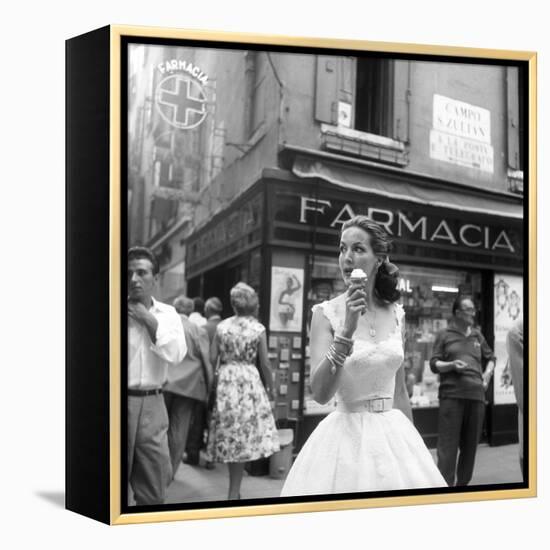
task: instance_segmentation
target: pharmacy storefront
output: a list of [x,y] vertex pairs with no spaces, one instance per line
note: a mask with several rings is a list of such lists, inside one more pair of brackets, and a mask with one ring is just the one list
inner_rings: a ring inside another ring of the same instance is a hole
[[[189,283],[195,290],[228,287],[227,274],[235,272],[233,279],[248,279],[260,291],[261,303],[260,319],[268,329],[268,343],[277,391],[275,410],[280,427],[294,427],[296,434],[295,445],[298,450],[321,419],[336,407],[334,402],[321,406],[313,400],[309,387],[309,327],[312,306],[345,291],[338,267],[338,242],[340,225],[355,214],[364,214],[381,223],[394,238],[394,252],[391,258],[400,268],[401,302],[406,312],[405,370],[415,423],[428,445],[433,446],[437,439],[438,380],[428,367],[436,333],[447,326],[453,301],[459,292],[472,295],[479,309],[478,324],[499,358],[494,386],[487,393],[487,416],[485,436],[492,445],[512,441],[516,436],[515,408],[512,390],[501,384],[500,376],[506,360],[503,344],[508,327],[522,314],[523,234],[522,205],[520,201],[499,204],[499,200],[448,192],[444,195],[433,193],[438,202],[420,199],[410,184],[397,193],[388,193],[392,183],[375,174],[376,185],[369,185],[368,177],[362,179],[362,187],[339,184],[340,179],[310,176],[278,170],[267,170],[242,203],[231,206],[189,241],[187,263],[193,276]],[[247,211],[248,222],[242,221],[234,234],[235,244],[216,251],[216,239],[227,238],[227,221],[233,216],[236,224]],[[216,262],[208,262],[208,254],[217,258]],[[232,250],[230,256],[220,250]]]

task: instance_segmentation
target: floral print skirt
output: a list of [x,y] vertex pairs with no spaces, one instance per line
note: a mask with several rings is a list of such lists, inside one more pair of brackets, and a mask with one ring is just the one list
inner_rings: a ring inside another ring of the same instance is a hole
[[261,381],[256,366],[244,363],[230,363],[221,365],[219,369],[216,398],[209,427],[207,454],[211,461],[227,463],[236,462],[246,462],[269,456],[280,449],[276,426],[268,398]]

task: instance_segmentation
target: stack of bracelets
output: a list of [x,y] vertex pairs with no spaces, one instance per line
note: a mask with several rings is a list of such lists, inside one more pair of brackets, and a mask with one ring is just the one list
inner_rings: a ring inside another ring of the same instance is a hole
[[[326,354],[326,357],[332,366],[330,370],[333,375],[342,368],[347,357],[352,353],[353,345],[353,340],[344,336],[335,334],[333,343],[330,346]],[[336,351],[335,344],[340,344],[345,347],[345,352]]]

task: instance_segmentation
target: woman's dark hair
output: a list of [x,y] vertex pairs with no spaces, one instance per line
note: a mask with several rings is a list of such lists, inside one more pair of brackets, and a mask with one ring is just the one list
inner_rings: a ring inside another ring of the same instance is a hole
[[381,301],[392,303],[398,301],[401,295],[400,291],[398,290],[399,278],[399,270],[397,266],[386,259],[386,260],[381,263],[377,271],[374,288],[375,294]]
[[343,224],[341,231],[342,234],[346,229],[353,227],[357,227],[365,231],[370,236],[370,245],[374,253],[378,256],[383,256],[384,258],[378,269],[375,277],[374,292],[376,298],[382,302],[389,303],[396,302],[400,297],[400,293],[398,289],[399,277],[399,270],[395,264],[389,262],[388,255],[392,249],[392,240],[384,228],[379,224],[366,216],[359,215],[350,219]]

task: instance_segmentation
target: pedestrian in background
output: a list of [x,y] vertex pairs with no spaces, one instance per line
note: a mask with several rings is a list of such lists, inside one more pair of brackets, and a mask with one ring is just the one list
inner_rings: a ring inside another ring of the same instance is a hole
[[[206,406],[202,407],[202,411],[197,411],[197,415],[191,426],[186,450],[187,456],[186,462],[193,463],[194,457],[197,457],[196,463],[198,463],[199,450],[202,446],[206,436],[206,441],[208,438],[208,425],[213,405],[213,395],[214,388],[211,388],[211,395]],[[206,300],[204,308],[205,316],[207,320],[203,328],[207,332],[209,340],[210,347],[214,338],[217,326],[221,320],[221,315],[223,308],[221,300],[216,297],[211,297]],[[215,469],[214,463],[207,459],[205,466],[208,469]],[[217,365],[211,365],[215,369]],[[216,372],[213,377],[216,379]]]
[[240,499],[240,490],[245,463],[269,456],[279,450],[278,435],[268,396],[273,396],[273,381],[269,363],[265,327],[254,318],[258,307],[258,298],[254,289],[241,281],[231,289],[230,298],[235,315],[218,323],[211,351],[211,362],[215,365],[219,361],[216,394],[209,434],[207,453],[211,460],[228,464],[229,478],[228,499]]
[[[206,332],[190,321],[188,316],[193,311],[193,301],[185,296],[179,296],[173,303],[179,315],[187,344],[187,355],[178,365],[172,368],[168,375],[168,382],[165,387],[165,398],[169,419],[168,441],[170,450],[170,455],[174,477],[186,447],[190,424],[194,418],[199,418],[204,412],[204,406],[207,401],[213,377],[213,372],[210,361],[208,338]],[[192,457],[198,464],[198,450],[197,457]]]
[[153,294],[159,271],[157,259],[149,249],[135,246],[128,251],[128,442],[128,503],[134,498],[137,505],[164,504],[166,488],[172,477],[172,472],[167,435],[168,419],[161,389],[166,380],[168,368],[172,368],[182,360],[186,353],[187,347],[181,323],[175,309],[154,299]]
[[508,366],[512,382],[518,408],[518,428],[519,450],[519,458],[522,475],[525,479],[524,471],[523,426],[524,397],[523,392],[523,320],[521,320],[509,331],[507,336]]
[[453,315],[447,328],[437,334],[430,363],[431,370],[440,375],[439,398],[439,429],[437,453],[439,469],[449,486],[465,486],[470,482],[473,472],[477,448],[482,432],[485,407],[485,394],[495,367],[495,358],[483,335],[474,325],[476,311],[472,299],[467,296],[459,296],[453,304],[452,311]]
[[204,327],[206,323],[206,319],[203,314],[204,310],[204,300],[200,297],[196,297],[192,299],[193,305],[193,310],[189,316],[189,320],[195,324],[200,327]]
[[[200,451],[203,447],[208,428],[208,421],[210,412],[209,407],[211,401],[210,395],[205,404],[203,401],[195,407],[193,420],[190,427],[187,441],[185,462],[192,465],[200,465]],[[205,302],[204,309],[206,320],[206,324],[200,330],[206,332],[208,339],[208,348],[210,349],[215,333],[217,325],[221,320],[221,314],[223,307],[221,301],[215,297],[211,297]],[[206,469],[214,469],[214,463],[207,461],[205,465]],[[211,386],[210,393],[214,390]],[[216,365],[212,365],[213,371]]]
[[223,308],[222,302],[219,298],[215,297],[209,297],[205,303],[204,311],[206,319],[206,323],[204,327],[208,334],[209,340],[211,345],[214,338],[216,331],[217,326],[221,320],[221,316]]

